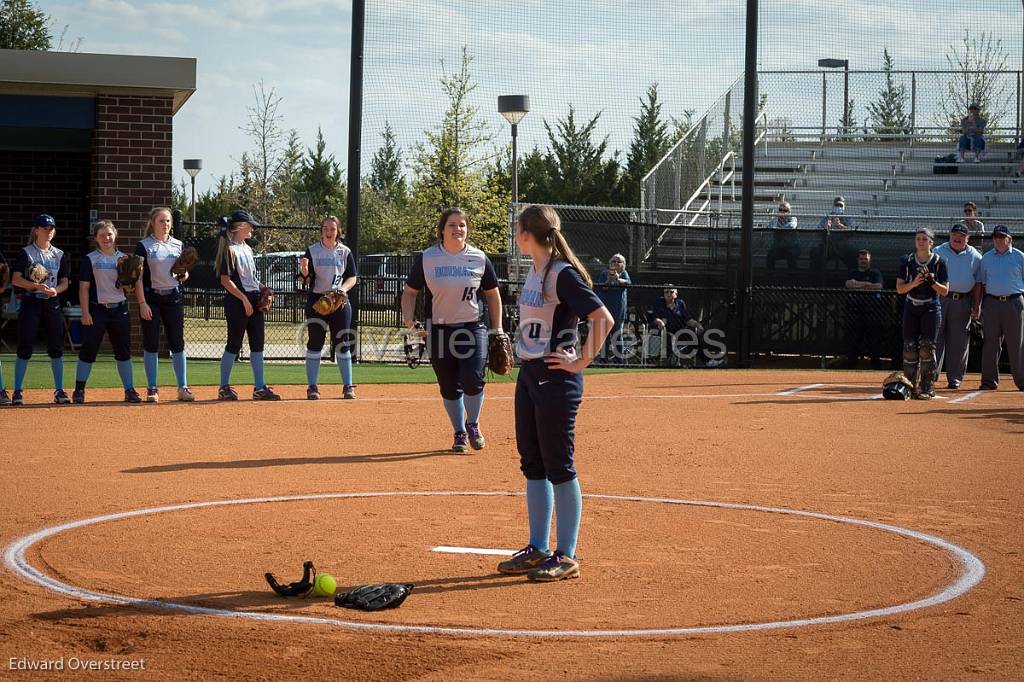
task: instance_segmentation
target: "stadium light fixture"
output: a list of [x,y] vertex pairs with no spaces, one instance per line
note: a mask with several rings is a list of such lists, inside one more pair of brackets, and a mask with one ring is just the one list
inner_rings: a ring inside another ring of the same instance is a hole
[[529,97],[525,95],[498,96],[498,112],[511,124],[512,142],[512,203],[516,204],[518,200],[517,161],[517,126],[529,111]]
[[184,170],[190,175],[191,179],[192,208],[191,215],[192,222],[195,223],[196,219],[195,180],[202,168],[202,159],[184,159],[183,164]]
[[817,63],[820,68],[844,68],[844,107],[841,121],[842,120],[844,124],[843,129],[844,134],[851,131],[845,125],[852,122],[846,120],[849,110],[849,59],[821,58]]

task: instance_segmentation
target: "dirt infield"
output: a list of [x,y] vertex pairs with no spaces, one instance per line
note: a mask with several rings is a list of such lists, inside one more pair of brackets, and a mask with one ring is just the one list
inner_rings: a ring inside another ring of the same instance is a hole
[[[215,388],[198,388],[196,404],[120,405],[117,390],[92,390],[86,406],[33,405],[0,411],[3,437],[0,538],[8,565],[0,574],[0,679],[34,663],[62,661],[67,676],[75,663],[143,662],[144,671],[93,673],[105,679],[205,679],[218,675],[249,679],[472,680],[549,677],[565,679],[1016,679],[1023,663],[1024,395],[1016,391],[942,393],[932,402],[876,400],[881,376],[874,373],[685,371],[589,376],[577,433],[577,459],[585,500],[580,544],[581,580],[537,585],[493,571],[499,555],[431,551],[438,546],[508,551],[526,543],[525,505],[514,440],[510,384],[490,387],[484,410],[485,451],[463,456],[445,451],[452,439],[434,386],[360,386],[359,401],[304,401],[304,387],[282,387],[282,403],[215,403]],[[306,558],[337,577],[341,589],[366,581],[403,581],[418,585],[402,608],[377,615],[338,609],[326,599],[281,600],[265,587],[263,571],[294,581]],[[932,597],[971,577],[970,556],[981,561],[964,594],[898,614],[884,611]],[[26,541],[22,560],[11,544],[43,529],[103,515],[121,515]],[[146,604],[87,600],[89,593],[150,601]],[[47,400],[46,391],[27,391],[27,402]],[[843,623],[828,620],[874,610]]]

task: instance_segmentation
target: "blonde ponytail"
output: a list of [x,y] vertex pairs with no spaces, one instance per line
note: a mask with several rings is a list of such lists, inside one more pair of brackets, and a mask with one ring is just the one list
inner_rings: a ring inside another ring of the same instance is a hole
[[556,211],[549,206],[530,205],[521,212],[517,222],[521,230],[529,232],[539,244],[552,249],[552,255],[547,264],[543,273],[541,294],[544,295],[544,288],[553,262],[557,259],[565,261],[576,270],[587,286],[592,286],[593,282],[591,276],[577,257],[561,232],[560,225],[560,219]]

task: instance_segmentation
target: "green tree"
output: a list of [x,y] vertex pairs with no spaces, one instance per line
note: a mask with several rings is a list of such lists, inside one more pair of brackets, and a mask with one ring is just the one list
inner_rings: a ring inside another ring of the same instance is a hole
[[662,105],[658,100],[658,84],[654,83],[647,88],[646,99],[641,99],[641,110],[638,116],[634,118],[634,133],[626,159],[626,168],[623,180],[625,198],[629,206],[639,206],[641,179],[660,160],[671,145],[671,138],[668,122],[664,121],[661,114]]
[[946,57],[950,70],[954,72],[947,83],[946,91],[939,104],[938,125],[948,129],[954,136],[959,134],[962,118],[967,115],[969,105],[975,103],[979,105],[981,115],[987,122],[988,131],[995,129],[1010,113],[1015,84],[1008,69],[1008,55],[999,39],[994,40],[991,34],[982,32],[980,36],[972,37],[969,30],[966,30],[959,46],[951,46]]
[[593,140],[594,132],[601,113],[596,113],[587,123],[579,124],[576,119],[574,108],[571,104],[566,118],[556,120],[554,128],[545,120],[544,125],[548,136],[550,147],[545,157],[545,166],[551,185],[548,190],[552,203],[597,206],[618,205],[622,202],[620,168],[617,151],[610,159],[604,159],[607,148],[607,135],[599,144]]
[[326,153],[326,143],[321,129],[318,128],[317,141],[315,149],[308,149],[305,156],[301,161],[301,167],[299,171],[299,190],[308,196],[312,216],[321,218],[338,207],[342,200],[344,185],[341,178],[341,170],[333,154]]
[[868,116],[872,131],[877,134],[890,135],[908,135],[912,132],[911,127],[911,118],[907,109],[909,101],[909,96],[905,85],[895,83],[893,72],[895,68],[894,60],[886,48],[883,52],[883,70],[885,74],[885,87],[879,91],[877,99],[867,105]]
[[371,174],[369,180],[369,186],[374,189],[384,200],[399,204],[406,202],[408,190],[403,170],[403,164],[402,153],[397,143],[397,139],[389,122],[385,120],[385,127],[381,134],[384,140],[383,144],[376,152],[371,161]]
[[39,50],[44,51],[52,48],[52,38],[49,28],[50,17],[44,12],[35,8],[29,0],[3,0],[0,6],[0,49]]

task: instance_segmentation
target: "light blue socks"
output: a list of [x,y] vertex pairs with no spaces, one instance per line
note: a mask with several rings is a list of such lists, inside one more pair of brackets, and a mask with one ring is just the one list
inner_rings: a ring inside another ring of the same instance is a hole
[[144,351],[144,367],[148,388],[156,388],[158,384],[158,354],[155,352]]
[[558,550],[568,557],[575,558],[576,547],[580,524],[582,509],[582,498],[578,479],[574,478],[573,480],[553,486],[554,497],[556,512],[556,527],[558,546]]
[[465,413],[463,400],[461,396],[459,399],[453,400],[443,399],[444,406],[455,432],[465,432]]
[[254,389],[262,389],[266,384],[264,376],[264,352],[252,352],[250,356],[250,362],[252,369],[254,380]]
[[187,386],[186,363],[186,357],[184,351],[181,352],[173,353],[172,352],[171,357],[172,366],[177,380],[177,384],[179,388]]
[[544,552],[549,552],[550,530],[553,507],[553,485],[547,480],[526,480],[526,495],[530,535],[529,544]]
[[133,369],[131,360],[125,360],[121,361],[116,361],[116,365],[122,384],[125,389],[130,389],[134,388],[133,383]]
[[351,351],[342,352],[336,351],[335,357],[342,379],[343,385],[348,386],[353,385],[353,380],[352,357]]
[[307,381],[308,386],[317,385],[320,368],[321,355],[320,351],[315,351],[307,349],[306,351],[305,362]]
[[225,386],[229,385],[233,365],[238,355],[225,351],[222,356],[220,363],[220,385]]
[[5,388],[3,377],[2,366],[2,364],[0,364],[0,390],[4,390]]
[[469,395],[467,394],[463,396],[466,412],[466,421],[469,423],[478,423],[479,421],[484,399],[484,393],[481,389],[481,392],[475,395]]
[[17,357],[15,361],[15,382],[14,389],[19,391],[23,389],[24,378],[27,372],[29,361],[30,360]]
[[50,360],[55,390],[63,390],[64,385],[63,366],[63,357],[58,358],[51,358]]
[[93,363],[88,363],[80,359],[77,364],[76,371],[76,385],[83,385],[87,382],[92,370]]

